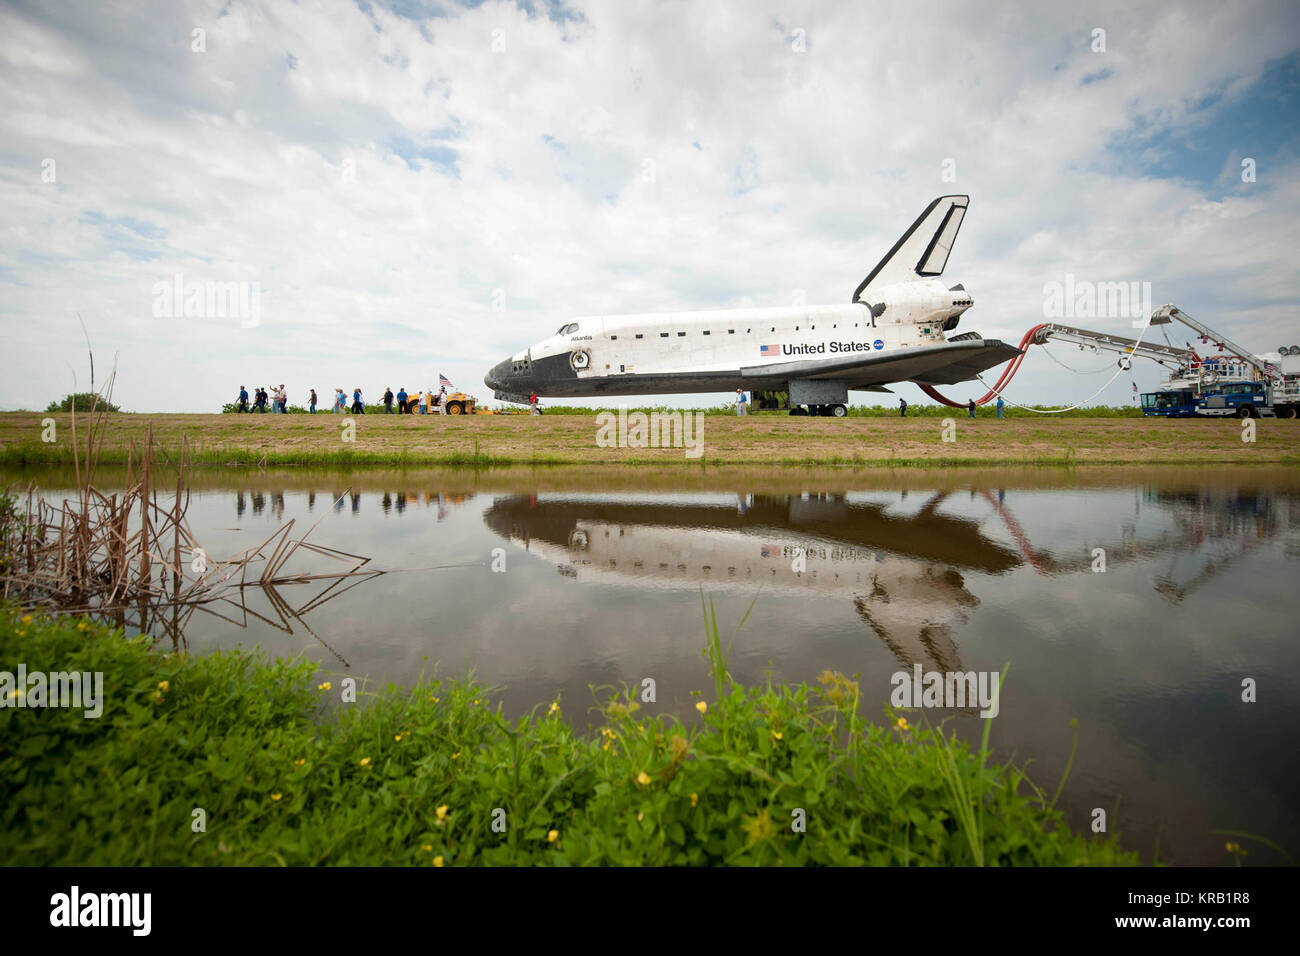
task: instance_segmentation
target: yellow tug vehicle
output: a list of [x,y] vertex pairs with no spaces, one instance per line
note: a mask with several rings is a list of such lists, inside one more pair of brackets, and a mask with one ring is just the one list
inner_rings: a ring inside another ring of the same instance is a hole
[[[481,411],[477,406],[477,398],[463,392],[452,392],[445,396],[447,405],[446,410],[447,415],[463,415],[474,414]],[[420,393],[408,397],[404,407],[405,411],[412,414],[419,414]],[[441,397],[439,393],[430,393],[431,406],[429,410],[431,414],[441,414],[438,402]]]

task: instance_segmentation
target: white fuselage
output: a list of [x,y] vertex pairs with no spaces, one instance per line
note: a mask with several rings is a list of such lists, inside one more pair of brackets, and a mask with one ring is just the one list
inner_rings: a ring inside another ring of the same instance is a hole
[[[887,307],[878,318],[865,303],[581,317],[565,325],[578,327],[568,334],[555,334],[531,347],[532,360],[585,347],[592,354],[589,368],[578,371],[579,377],[657,372],[714,371],[788,361],[803,354],[828,355],[929,345],[944,341],[943,324],[970,306],[953,306],[953,300],[970,301],[964,292],[952,293],[937,280],[919,280],[890,287],[879,300]],[[779,346],[773,354],[759,354],[762,346]],[[512,357],[522,361],[526,351]]]
[[566,323],[555,334],[512,356],[489,374],[489,384],[510,392],[509,380],[516,377],[521,387],[560,396],[623,391],[619,386],[653,380],[655,391],[674,392],[704,391],[745,385],[719,376],[804,359],[833,359],[937,345],[945,341],[944,333],[974,303],[965,290],[951,291],[936,279],[919,279],[892,285],[872,294],[871,301],[844,304],[581,317]]

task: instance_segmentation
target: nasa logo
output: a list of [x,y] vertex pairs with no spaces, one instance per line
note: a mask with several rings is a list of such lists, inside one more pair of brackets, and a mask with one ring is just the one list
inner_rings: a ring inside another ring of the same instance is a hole
[[883,349],[884,345],[883,340],[878,339],[873,342],[874,348],[878,350]]

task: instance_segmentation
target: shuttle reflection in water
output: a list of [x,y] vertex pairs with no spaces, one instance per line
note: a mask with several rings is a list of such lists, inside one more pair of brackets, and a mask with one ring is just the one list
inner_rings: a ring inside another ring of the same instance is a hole
[[757,591],[851,600],[860,617],[904,665],[949,671],[963,670],[953,633],[979,601],[966,587],[962,571],[999,574],[1019,565],[1017,553],[983,535],[975,521],[936,512],[945,494],[935,494],[916,515],[890,515],[881,504],[850,503],[842,496],[792,497],[738,495],[734,502],[675,501],[596,498],[510,496],[499,498],[485,512],[485,522],[494,532],[556,565],[561,574],[580,580],[648,587]]
[[1048,577],[1092,572],[1094,546],[1104,547],[1111,567],[1167,554],[1170,564],[1153,575],[1152,587],[1174,603],[1234,561],[1295,524],[1278,515],[1279,503],[1273,492],[1148,492],[1139,500],[1165,517],[1143,535],[1127,522],[1107,533],[1104,526],[1056,551],[1036,546],[1001,496],[980,492],[995,523],[1011,541],[1003,543],[985,534],[978,519],[938,511],[950,492],[934,492],[914,514],[892,514],[883,503],[849,501],[844,495],[715,497],[687,500],[663,496],[509,496],[498,498],[484,513],[484,521],[497,534],[556,565],[560,574],[582,581],[633,586],[775,593],[851,600],[859,616],[905,666],[945,671],[964,671],[954,636],[978,601],[962,574],[998,575],[1024,565]]

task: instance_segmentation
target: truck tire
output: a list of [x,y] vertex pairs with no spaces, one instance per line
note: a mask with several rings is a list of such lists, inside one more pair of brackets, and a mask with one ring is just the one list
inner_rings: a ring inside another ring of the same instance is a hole
[[1239,407],[1238,414],[1240,418],[1245,419],[1256,417],[1253,406],[1245,405]]
[[447,415],[460,415],[465,413],[464,403],[457,401],[448,404],[447,409]]

